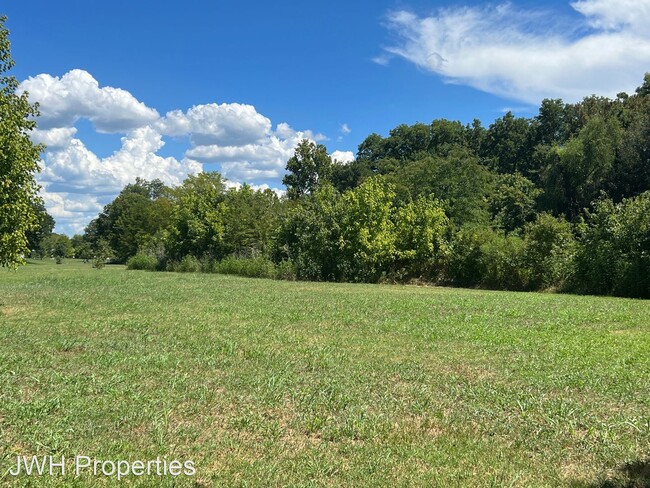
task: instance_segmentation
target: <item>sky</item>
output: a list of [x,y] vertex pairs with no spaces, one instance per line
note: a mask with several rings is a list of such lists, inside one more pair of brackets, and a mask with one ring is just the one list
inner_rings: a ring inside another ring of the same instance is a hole
[[358,146],[371,132],[386,136],[394,126],[444,118],[469,123],[476,117],[487,126],[510,109],[518,116],[533,117],[543,98],[560,98],[573,103],[591,94],[613,97],[622,91],[633,93],[650,67],[650,0],[509,1],[505,2],[466,1],[374,0],[311,2],[233,0],[184,2],[150,1],[15,0],[5,2],[0,13],[7,15],[15,67],[12,72],[32,101],[39,102],[41,113],[32,140],[46,144],[38,179],[46,206],[56,221],[56,232],[78,234],[125,185],[140,177],[178,186],[189,173],[219,170],[232,186],[246,182],[258,188],[281,190],[285,163],[304,137],[325,145],[332,157],[344,164],[354,158]]

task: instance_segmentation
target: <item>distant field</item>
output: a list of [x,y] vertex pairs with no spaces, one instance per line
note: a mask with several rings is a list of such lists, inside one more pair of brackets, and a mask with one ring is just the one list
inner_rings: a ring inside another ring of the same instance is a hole
[[[138,272],[111,266],[101,270],[70,260],[59,266],[43,260],[14,272],[0,271],[0,485],[25,486],[29,480],[8,474],[18,455],[84,455],[101,460],[194,460],[195,477],[130,476],[122,480],[126,486],[143,486],[648,486],[650,447],[650,302],[614,298],[415,287],[268,281],[217,275]],[[116,479],[84,475],[31,479],[32,486],[113,486]]]

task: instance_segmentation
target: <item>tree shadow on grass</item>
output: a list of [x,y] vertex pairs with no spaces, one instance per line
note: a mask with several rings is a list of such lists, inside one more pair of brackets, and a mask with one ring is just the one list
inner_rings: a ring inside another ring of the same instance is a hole
[[626,463],[618,467],[612,476],[599,478],[593,482],[575,482],[571,484],[571,488],[650,488],[650,458],[642,461],[638,460],[630,463]]

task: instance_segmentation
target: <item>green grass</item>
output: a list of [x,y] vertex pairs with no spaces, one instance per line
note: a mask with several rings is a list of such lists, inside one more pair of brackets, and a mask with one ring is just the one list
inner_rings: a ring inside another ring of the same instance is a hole
[[[650,302],[615,298],[437,288],[272,281],[206,274],[150,273],[109,266],[101,270],[68,259],[62,266],[40,261],[11,272],[0,270],[0,486],[115,486],[115,478],[71,477],[15,478],[6,473],[17,455],[48,454],[87,455],[97,459],[193,459],[198,473],[192,478],[129,477],[122,486],[607,486],[605,478],[646,486],[649,476],[629,471],[642,471],[650,453]],[[636,462],[635,468],[623,473],[621,465]]]

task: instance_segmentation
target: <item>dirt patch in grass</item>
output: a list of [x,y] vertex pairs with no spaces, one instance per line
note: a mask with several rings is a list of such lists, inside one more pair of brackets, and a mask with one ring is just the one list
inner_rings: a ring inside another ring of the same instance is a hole
[[0,314],[5,315],[3,316],[10,317],[15,316],[25,312],[28,310],[27,307],[23,306],[2,306],[4,307],[0,307]]

